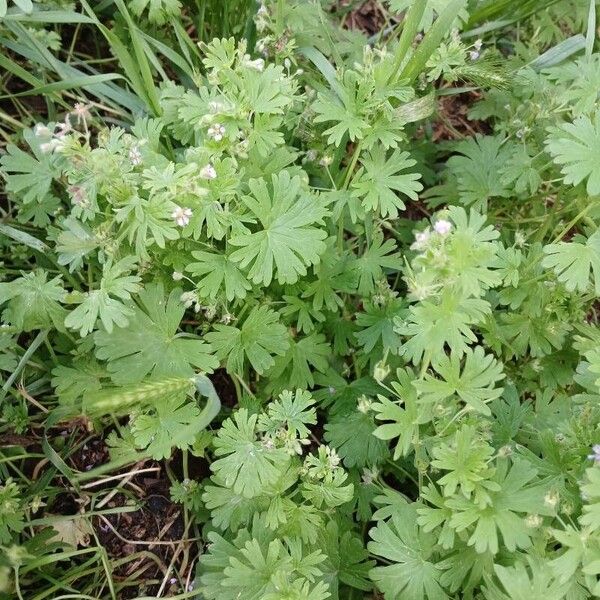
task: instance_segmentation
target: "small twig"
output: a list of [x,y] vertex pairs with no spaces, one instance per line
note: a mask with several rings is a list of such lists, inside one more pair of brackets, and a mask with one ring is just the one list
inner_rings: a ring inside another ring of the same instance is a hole
[[22,384],[19,384],[17,387],[20,395],[22,396],[32,404],[40,410],[45,413],[49,412],[47,408],[46,408],[36,400],[30,395]]
[[131,475],[136,475],[136,474],[152,472],[160,471],[160,467],[148,467],[150,468],[140,469],[136,470],[130,473],[123,473],[102,479],[97,480],[93,482],[81,486],[82,489],[86,489],[125,477]]
[[153,546],[158,545],[165,545],[174,546],[181,543],[189,543],[201,540],[199,537],[168,541],[159,540],[151,541],[131,540],[127,539],[120,535],[108,519],[107,519],[102,515],[98,515],[99,517],[119,539],[125,543],[135,545]]

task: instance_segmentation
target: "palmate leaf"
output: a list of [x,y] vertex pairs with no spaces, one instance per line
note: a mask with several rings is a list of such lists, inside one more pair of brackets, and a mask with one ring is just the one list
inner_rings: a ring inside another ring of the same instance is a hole
[[269,286],[275,274],[279,283],[295,283],[299,277],[306,275],[308,266],[318,263],[326,247],[324,241],[326,234],[325,230],[317,228],[314,224],[323,224],[323,219],[328,213],[327,209],[320,203],[318,198],[301,189],[302,184],[299,176],[291,177],[288,171],[284,170],[273,176],[270,185],[263,179],[251,179],[249,183],[251,194],[243,198],[244,203],[258,220],[262,228],[256,231],[233,235],[228,242],[239,249],[231,253],[230,258],[244,269],[249,268],[249,277],[255,283]]
[[485,300],[472,298],[461,299],[454,294],[445,293],[442,297],[439,304],[425,301],[411,307],[409,317],[403,321],[396,320],[396,332],[410,337],[403,345],[400,352],[416,366],[423,360],[427,365],[433,360],[441,360],[445,355],[447,346],[460,357],[466,350],[469,343],[474,343],[477,339],[470,327],[474,325],[480,323],[491,310],[489,303]]
[[79,330],[80,337],[84,337],[94,329],[99,318],[107,332],[111,333],[114,325],[121,327],[127,326],[129,316],[133,314],[132,309],[123,303],[141,288],[139,284],[141,280],[140,276],[127,274],[134,268],[137,260],[135,257],[127,257],[114,264],[110,261],[105,264],[99,290],[87,291],[81,304],[66,317],[65,324],[69,328]]
[[359,277],[358,290],[359,294],[366,296],[370,295],[375,289],[375,283],[381,279],[383,275],[383,269],[389,269],[395,271],[399,271],[403,266],[403,261],[401,255],[395,251],[396,245],[393,240],[389,239],[384,241],[383,233],[379,231],[374,234],[370,246],[365,249],[363,253],[355,262],[354,269]]
[[593,278],[595,293],[600,296],[600,231],[596,231],[583,243],[579,241],[567,242],[559,242],[555,244],[550,244],[544,247],[544,252],[546,256],[543,261],[543,266],[554,270],[559,280],[564,283],[566,290],[571,291],[586,292],[590,284],[590,278]]
[[482,347],[477,345],[474,350],[470,348],[465,349],[464,362],[461,369],[461,360],[455,352],[449,356],[445,355],[432,362],[433,368],[442,379],[438,379],[428,374],[423,379],[413,382],[420,395],[419,401],[429,403],[441,402],[455,395],[476,411],[486,415],[491,415],[490,409],[487,404],[501,395],[503,388],[494,387],[496,383],[504,378],[501,364],[491,355],[486,355]]
[[352,71],[346,71],[335,92],[328,90],[320,93],[313,107],[317,114],[315,122],[335,123],[323,133],[328,136],[328,143],[337,146],[341,144],[343,138],[347,134],[351,141],[364,138],[370,126],[366,116],[367,110],[367,104],[370,98],[371,90],[366,80],[361,81],[360,75]]
[[309,434],[309,430],[306,424],[316,424],[316,412],[314,406],[315,401],[309,392],[298,389],[294,393],[288,390],[284,390],[277,399],[269,403],[266,414],[261,415],[259,422],[260,430],[273,434],[277,433],[283,426],[300,438],[306,438]]
[[[174,440],[177,439],[177,447],[185,449],[194,443],[196,432],[190,427],[201,413],[195,402],[186,402],[186,398],[180,395],[175,397],[167,397],[156,403],[152,412],[138,416],[134,420],[131,428],[137,447],[145,450],[156,460],[170,457]],[[183,437],[182,432],[187,432]]]
[[381,345],[384,351],[388,351],[394,354],[398,353],[401,343],[400,337],[395,330],[394,321],[397,316],[406,310],[402,300],[394,298],[383,306],[376,306],[369,303],[365,302],[365,312],[358,313],[356,316],[356,323],[361,329],[354,334],[359,344],[363,348],[366,353],[370,353],[377,345]]
[[388,451],[386,442],[373,435],[375,426],[372,414],[355,411],[340,415],[326,424],[324,438],[330,445],[334,447],[342,459],[346,467],[363,467],[376,465],[388,456]]
[[32,130],[26,130],[23,137],[30,147],[33,154],[25,152],[13,144],[9,144],[6,149],[7,153],[0,160],[0,165],[6,173],[6,190],[20,198],[26,203],[36,201],[40,203],[44,201],[49,192],[55,172],[52,164],[54,159],[52,153],[44,154],[39,147],[39,143]]
[[400,173],[416,165],[416,160],[409,158],[408,152],[396,150],[387,159],[385,151],[381,146],[377,146],[361,161],[362,165],[352,180],[352,195],[362,199],[362,205],[366,210],[378,212],[382,218],[394,218],[398,217],[398,212],[405,209],[405,205],[398,193],[407,196],[414,201],[418,199],[417,193],[423,189],[423,185],[419,182],[420,174],[414,172]]
[[469,535],[468,544],[474,547],[478,553],[490,552],[497,554],[500,548],[499,534],[501,534],[504,547],[513,553],[518,548],[525,549],[531,544],[530,537],[534,532],[523,525],[523,514],[553,514],[554,509],[545,504],[543,500],[547,487],[535,482],[537,471],[525,460],[517,458],[510,467],[508,460],[504,459],[499,464],[495,475],[490,481],[497,483],[497,491],[490,491],[491,504],[487,506],[478,505],[473,498],[469,500],[458,496],[447,500],[446,506],[453,510],[449,525],[459,533],[466,530]]
[[201,277],[197,283],[197,287],[200,297],[214,299],[222,292],[230,302],[236,298],[243,299],[251,288],[251,285],[238,268],[226,255],[212,253],[201,251],[193,251],[192,255],[198,262],[188,264],[186,268],[193,276]]
[[[320,564],[326,559],[320,550],[312,551],[302,544],[288,538],[283,539],[267,527],[263,519],[255,517],[251,529],[242,529],[230,542],[215,532],[209,532],[207,536],[210,543],[206,552],[200,559],[201,570],[199,590],[207,600],[262,600],[266,598],[277,600],[284,598],[297,599],[316,599],[327,598],[325,585],[310,586],[302,584],[302,592],[290,594],[288,585],[299,580],[308,583],[321,578]],[[287,587],[285,595],[277,592]]]
[[590,196],[600,195],[600,109],[595,114],[593,120],[585,115],[580,116],[572,123],[567,123],[549,130],[549,135],[546,141],[546,148],[553,157],[555,162],[561,167],[565,183],[576,185],[587,179],[586,188]]
[[211,354],[212,348],[194,336],[178,334],[178,329],[185,310],[179,299],[180,290],[173,290],[166,300],[162,284],[150,284],[139,293],[141,307],[132,306],[133,313],[127,327],[113,329],[111,333],[103,329],[94,333],[94,341],[97,347],[96,355],[99,359],[108,361],[108,369],[115,384],[126,384],[140,381],[149,375],[157,377],[166,376],[192,376],[196,369],[210,372],[218,366],[218,360]]
[[240,328],[234,326],[217,324],[214,331],[208,333],[205,338],[211,343],[220,359],[227,359],[226,365],[229,372],[239,374],[243,372],[245,361],[248,360],[257,373],[261,374],[274,365],[274,355],[284,355],[289,347],[289,335],[284,325],[280,324],[278,313],[265,306],[256,306],[252,310]]
[[510,155],[510,150],[503,142],[501,138],[493,136],[482,136],[478,134],[473,138],[469,138],[458,143],[456,147],[457,154],[449,159],[447,165],[449,170],[457,180],[460,202],[466,206],[472,206],[480,210],[485,208],[489,199],[496,197],[505,197],[509,195],[509,188],[504,184],[499,167],[506,163]]
[[600,531],[600,469],[596,467],[592,467],[586,470],[586,480],[581,487],[582,494],[585,500],[583,510],[583,514],[580,519],[581,524],[591,530],[596,532]]
[[273,366],[268,375],[270,379],[269,389],[280,390],[287,387],[300,388],[312,388],[314,384],[314,370],[324,374],[328,366],[328,360],[331,355],[331,348],[327,343],[324,335],[315,333],[297,340],[290,340],[290,346],[284,354],[276,358]]
[[499,565],[494,565],[494,570],[500,586],[490,576],[486,577],[486,585],[484,592],[486,600],[561,600],[565,598],[572,582],[562,582],[556,578],[557,574],[548,562],[528,558],[528,567],[522,562],[517,562],[513,567],[506,567]]
[[398,504],[394,509],[391,518],[386,521],[381,521],[369,533],[371,540],[368,544],[368,548],[371,553],[388,560],[392,564],[373,568],[370,572],[371,577],[383,592],[387,600],[447,600],[448,596],[440,584],[441,569],[433,560],[436,539],[434,535],[425,533],[419,529],[416,522],[417,517],[416,504]]
[[232,488],[234,492],[248,498],[252,498],[261,494],[266,486],[273,484],[280,478],[289,463],[290,457],[284,449],[272,448],[257,441],[257,423],[258,415],[249,415],[246,409],[240,409],[232,417],[225,420],[213,442],[217,459],[211,465],[211,469],[223,482],[226,487]]
[[10,282],[0,284],[0,306],[7,302],[9,303],[2,314],[4,320],[25,331],[29,331],[53,326],[60,330],[64,330],[64,320],[68,313],[60,304],[65,301],[66,293],[62,286],[61,276],[58,276],[48,281],[48,275],[45,271],[37,270],[26,274]]

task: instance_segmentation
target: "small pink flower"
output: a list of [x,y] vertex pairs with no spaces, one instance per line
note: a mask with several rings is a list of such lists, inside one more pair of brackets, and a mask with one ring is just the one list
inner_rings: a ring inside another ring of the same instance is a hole
[[189,224],[191,218],[193,214],[192,210],[190,208],[182,207],[178,207],[172,211],[171,216],[175,221],[178,226],[183,227]]
[[82,103],[78,102],[74,106],[72,113],[76,116],[78,125],[79,124],[88,120],[91,116],[89,109],[91,105],[86,105]]
[[452,225],[448,220],[440,219],[434,224],[434,228],[435,232],[443,236],[448,235],[452,229]]
[[209,163],[200,170],[200,177],[204,178],[205,179],[212,180],[216,178],[217,174],[215,169],[212,164]]

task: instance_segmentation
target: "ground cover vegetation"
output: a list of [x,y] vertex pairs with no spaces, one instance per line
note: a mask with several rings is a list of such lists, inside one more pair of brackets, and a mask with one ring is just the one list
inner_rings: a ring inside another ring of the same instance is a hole
[[102,0],[0,0],[0,170],[4,187],[0,205],[0,597],[20,600],[172,597],[217,600],[387,599],[578,600],[600,597],[600,56],[595,0],[404,0],[345,2],[309,0]]

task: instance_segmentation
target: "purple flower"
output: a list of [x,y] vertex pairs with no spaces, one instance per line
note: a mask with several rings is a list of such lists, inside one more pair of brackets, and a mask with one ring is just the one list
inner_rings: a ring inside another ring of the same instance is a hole
[[595,461],[598,464],[600,464],[600,444],[595,444],[592,448],[592,454],[588,455],[588,459]]

